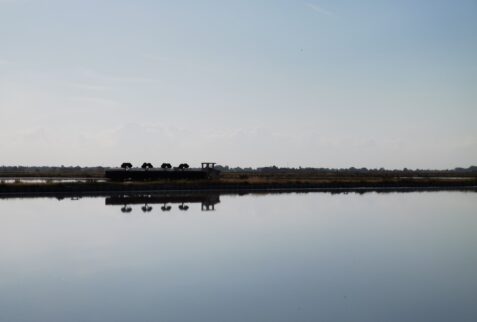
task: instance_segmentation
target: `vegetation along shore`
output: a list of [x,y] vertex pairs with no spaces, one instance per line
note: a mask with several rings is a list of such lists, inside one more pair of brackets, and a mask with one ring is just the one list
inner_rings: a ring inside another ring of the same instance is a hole
[[233,169],[217,166],[221,171],[219,176],[213,178],[189,180],[185,179],[175,180],[115,181],[104,177],[105,168],[62,168],[48,168],[49,171],[34,171],[24,167],[20,171],[10,168],[0,167],[0,194],[59,193],[85,193],[108,192],[206,190],[223,191],[286,191],[340,189],[439,189],[461,189],[472,190],[477,188],[477,168],[473,167],[450,170],[412,170],[354,169],[318,169],[314,168],[302,169],[295,169],[271,167],[255,169]]

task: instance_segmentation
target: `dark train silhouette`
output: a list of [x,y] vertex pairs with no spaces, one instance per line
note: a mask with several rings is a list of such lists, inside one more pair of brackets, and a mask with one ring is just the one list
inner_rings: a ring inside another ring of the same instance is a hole
[[191,180],[210,179],[219,177],[220,171],[215,168],[215,163],[211,162],[201,162],[201,169],[190,169],[188,163],[181,163],[178,167],[174,167],[174,169],[170,163],[162,163],[161,168],[160,169],[154,168],[151,163],[143,163],[141,168],[133,168],[132,163],[126,162],[121,165],[121,169],[111,169],[105,171],[105,177],[111,180],[118,181],[136,181],[159,180],[165,179],[170,180],[178,180],[182,179]]

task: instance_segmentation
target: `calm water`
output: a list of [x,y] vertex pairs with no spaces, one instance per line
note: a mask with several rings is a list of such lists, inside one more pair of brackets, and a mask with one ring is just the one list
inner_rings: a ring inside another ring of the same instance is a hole
[[95,178],[73,178],[51,177],[0,177],[0,184],[23,183],[47,184],[52,183],[78,183],[83,182],[81,183],[90,182],[105,182],[105,179]]
[[305,194],[156,196],[102,197],[59,200],[52,198],[0,199],[0,321],[82,321],[291,321],[477,321],[477,192],[426,192],[425,193],[349,194],[309,193]]

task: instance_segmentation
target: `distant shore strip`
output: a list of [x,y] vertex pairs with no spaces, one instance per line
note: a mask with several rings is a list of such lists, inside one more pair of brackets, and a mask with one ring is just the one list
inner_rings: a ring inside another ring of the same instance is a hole
[[5,195],[15,194],[86,193],[117,193],[140,192],[195,191],[214,191],[221,192],[234,191],[238,192],[257,191],[269,192],[280,191],[288,192],[313,191],[327,191],[332,192],[341,191],[404,191],[408,190],[413,191],[459,190],[477,191],[477,178],[467,178],[448,180],[428,178],[424,179],[401,178],[392,180],[369,180],[365,178],[355,180],[340,180],[321,182],[275,182],[270,183],[238,182],[204,181],[162,182],[59,182],[45,184],[41,183],[6,183],[0,184],[0,194]]

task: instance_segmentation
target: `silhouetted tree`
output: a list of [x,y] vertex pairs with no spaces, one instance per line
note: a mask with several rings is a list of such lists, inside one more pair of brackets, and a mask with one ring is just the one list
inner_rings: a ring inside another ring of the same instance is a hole
[[166,169],[171,169],[172,167],[173,166],[169,163],[163,163],[161,166],[161,168],[165,170]]
[[143,163],[141,167],[142,168],[147,171],[148,170],[153,168],[152,164],[150,163]]
[[178,168],[181,170],[183,170],[189,168],[189,165],[187,163],[184,163],[180,164]]
[[125,162],[121,164],[121,168],[125,169],[126,170],[130,169],[131,167],[132,169],[132,164],[128,162]]

